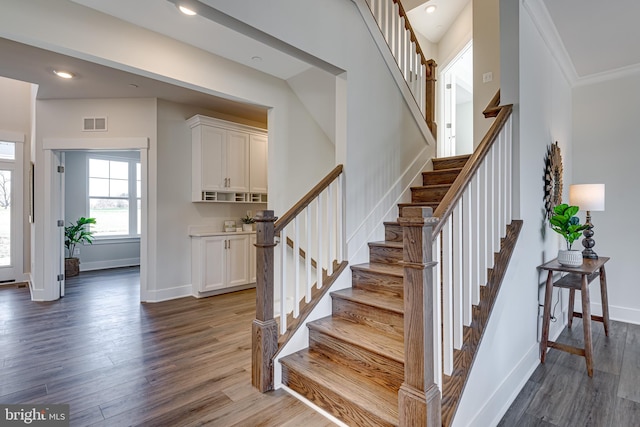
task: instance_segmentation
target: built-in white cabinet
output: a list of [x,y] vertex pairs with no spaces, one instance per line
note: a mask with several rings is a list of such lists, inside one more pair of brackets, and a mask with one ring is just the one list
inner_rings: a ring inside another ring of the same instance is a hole
[[268,140],[266,130],[199,115],[195,115],[187,121],[192,131],[192,201],[201,202],[250,202],[267,203],[267,160]]
[[[204,236],[192,236],[192,285],[194,289],[194,294],[203,293],[255,283],[251,276],[255,277],[255,247],[250,246],[252,237],[255,242],[255,233],[231,233],[223,234],[218,232],[218,235]],[[250,267],[253,256],[253,272]],[[253,248],[253,255],[250,249]]]

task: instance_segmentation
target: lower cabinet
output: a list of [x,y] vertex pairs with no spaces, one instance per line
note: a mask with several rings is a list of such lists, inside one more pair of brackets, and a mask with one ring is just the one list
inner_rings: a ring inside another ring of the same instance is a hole
[[[256,281],[251,276],[255,277],[255,272],[250,273],[250,240],[253,235],[247,234],[232,234],[228,235],[222,235],[198,237],[192,237],[192,282],[195,292],[207,292],[249,284]],[[253,269],[255,271],[255,260]]]

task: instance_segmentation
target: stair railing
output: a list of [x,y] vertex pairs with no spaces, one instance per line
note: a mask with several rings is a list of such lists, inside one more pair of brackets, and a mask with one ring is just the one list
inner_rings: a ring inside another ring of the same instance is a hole
[[400,0],[366,0],[368,5],[407,84],[434,138],[437,134],[437,129],[435,121],[435,99],[436,65],[435,60],[427,59],[420,46],[418,40]]
[[258,211],[256,215],[256,317],[252,326],[252,385],[262,392],[273,390],[273,359],[319,301],[346,266],[345,255],[345,242],[343,186],[344,182],[343,166],[339,165],[332,171],[287,212],[279,220],[272,210]]
[[470,326],[472,319],[472,306],[480,303],[480,285],[487,283],[488,269],[493,267],[495,253],[499,250],[501,239],[512,219],[512,132],[511,105],[500,107],[493,124],[456,179],[450,190],[432,215],[431,208],[406,208],[398,221],[403,227],[404,254],[405,336],[405,379],[399,393],[400,426],[422,425],[441,426],[440,392],[444,383],[444,376],[452,374],[454,349],[462,349],[464,326]]

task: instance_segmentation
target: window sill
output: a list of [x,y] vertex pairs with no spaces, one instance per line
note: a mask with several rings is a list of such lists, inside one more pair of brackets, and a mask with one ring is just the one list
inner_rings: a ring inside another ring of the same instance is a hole
[[132,243],[140,243],[140,237],[122,236],[124,237],[95,237],[93,241],[93,245],[113,244]]

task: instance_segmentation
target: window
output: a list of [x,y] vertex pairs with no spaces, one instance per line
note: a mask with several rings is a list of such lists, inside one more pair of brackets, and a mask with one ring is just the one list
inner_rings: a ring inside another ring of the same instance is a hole
[[141,169],[139,159],[134,159],[97,157],[89,156],[88,161],[89,193],[88,201],[90,217],[96,218],[96,225],[92,227],[96,237],[136,237],[140,235],[140,229],[141,205],[140,201],[141,189]]

